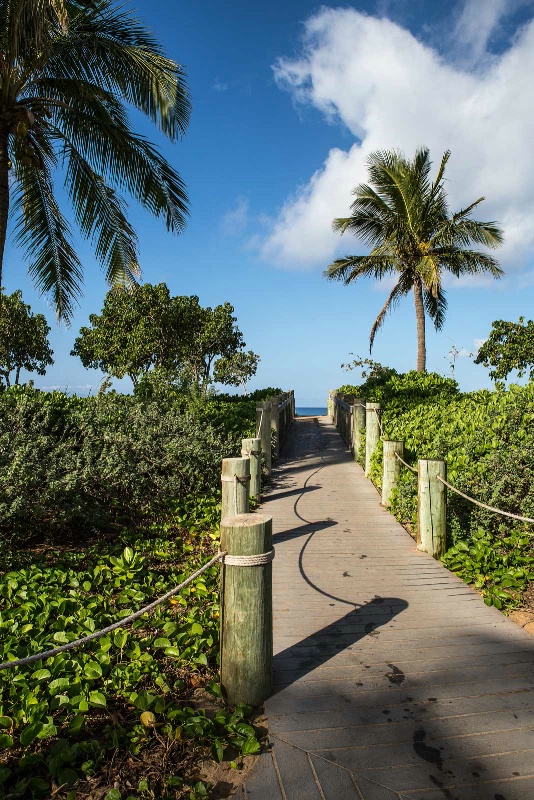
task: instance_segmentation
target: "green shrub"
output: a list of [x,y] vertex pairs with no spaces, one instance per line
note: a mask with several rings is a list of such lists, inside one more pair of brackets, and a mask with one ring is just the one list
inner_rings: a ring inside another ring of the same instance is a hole
[[219,486],[221,458],[240,454],[241,439],[255,432],[256,414],[254,399],[231,401],[215,397],[208,400],[191,400],[178,393],[163,403],[162,398],[145,400],[112,392],[88,398],[70,397],[60,392],[45,393],[29,387],[15,387],[0,394],[0,537],[5,541],[13,538],[19,545],[37,536],[45,540],[63,533],[82,535],[112,528],[125,522],[156,518],[165,511],[170,501],[195,493],[207,494]]
[[[448,480],[461,491],[487,504],[512,513],[534,518],[534,382],[523,387],[512,385],[506,390],[460,393],[456,382],[438,375],[412,372],[392,376],[379,387],[372,386],[372,399],[381,402],[384,438],[404,441],[406,462],[416,465],[418,458],[442,458],[446,460]],[[491,566],[487,559],[480,562],[487,570],[485,599],[492,598],[498,607],[517,604],[522,585],[513,584],[513,591],[503,595],[501,569],[515,582],[510,557],[505,543],[510,536],[521,536],[523,554],[532,553],[534,525],[519,523],[479,508],[449,490],[447,515],[449,543],[461,549],[446,557],[446,563],[464,578],[476,574],[465,565],[482,546],[480,530],[485,534],[484,546],[492,551]],[[403,469],[392,497],[391,510],[413,533],[417,525],[417,479],[409,470]],[[371,461],[371,478],[380,488],[382,472],[382,448],[380,444]],[[370,388],[358,387],[360,396],[369,398]],[[473,570],[480,568],[473,563]]]

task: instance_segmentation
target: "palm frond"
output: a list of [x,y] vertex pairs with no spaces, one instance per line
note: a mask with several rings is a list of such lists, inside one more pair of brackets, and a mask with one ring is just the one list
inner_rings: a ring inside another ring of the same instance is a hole
[[429,291],[423,285],[423,300],[425,311],[433,322],[436,330],[441,330],[445,322],[447,306],[447,303],[445,293],[441,287],[438,290],[435,295],[433,292]]
[[51,296],[58,318],[68,322],[73,313],[74,305],[81,293],[82,273],[82,266],[71,244],[69,227],[56,202],[50,173],[47,168],[42,169],[35,166],[25,166],[18,160],[15,170],[17,185],[14,201],[14,209],[16,216],[15,239],[25,250],[30,262],[29,269],[38,289],[43,293]]
[[375,320],[371,329],[369,343],[369,351],[371,354],[375,336],[382,326],[388,313],[396,306],[402,297],[407,295],[413,286],[407,273],[402,273],[398,281],[389,295],[383,307]]
[[95,241],[95,253],[104,268],[107,282],[113,286],[119,285],[132,286],[140,275],[138,260],[138,241],[135,231],[128,221],[125,214],[125,203],[112,188],[108,186],[102,176],[96,174],[75,148],[66,142],[65,146],[68,163],[66,178],[66,187],[74,209],[76,220],[83,234]]
[[395,266],[391,259],[384,256],[371,254],[366,256],[347,256],[337,259],[328,266],[323,275],[330,280],[338,280],[342,281],[347,285],[360,277],[372,277],[379,280],[389,273],[395,271]]

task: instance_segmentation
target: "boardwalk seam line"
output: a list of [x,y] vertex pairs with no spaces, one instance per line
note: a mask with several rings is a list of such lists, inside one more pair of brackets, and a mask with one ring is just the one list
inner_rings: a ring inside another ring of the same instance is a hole
[[[284,739],[277,734],[271,734],[271,737],[277,739],[291,747],[305,753],[309,758],[310,754],[348,773],[352,776],[358,777],[358,773],[351,770],[325,757],[314,751],[308,751],[297,745]],[[394,789],[371,778],[366,775],[362,775],[361,777],[377,786],[378,786],[398,795],[398,792]],[[284,800],[286,799],[284,793]]]
[[312,761],[310,752],[306,751],[306,754],[309,765],[316,784],[321,798],[321,800],[326,800],[325,796],[314,766]]
[[271,750],[269,753],[274,767],[277,779],[283,800],[288,800],[285,791],[282,780],[281,775],[277,762],[276,756],[274,750]]

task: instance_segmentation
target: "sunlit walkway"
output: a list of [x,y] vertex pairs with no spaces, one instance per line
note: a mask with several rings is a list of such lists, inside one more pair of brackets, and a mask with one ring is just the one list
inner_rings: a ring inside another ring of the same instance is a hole
[[494,609],[486,607],[478,595],[429,556],[417,552],[410,536],[380,504],[378,494],[348,453],[332,425],[324,418],[297,418],[292,428],[263,509],[273,517],[275,534],[274,591],[275,694],[266,704],[272,750],[260,758],[239,796],[261,800],[532,800],[534,796],[534,639]]

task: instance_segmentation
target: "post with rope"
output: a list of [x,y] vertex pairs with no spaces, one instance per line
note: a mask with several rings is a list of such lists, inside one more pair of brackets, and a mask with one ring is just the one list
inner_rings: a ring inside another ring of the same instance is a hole
[[366,427],[366,408],[361,398],[354,398],[353,403],[354,412],[353,419],[353,447],[354,457],[357,461],[361,450],[362,436],[361,431]]
[[222,471],[221,478],[222,486],[221,509],[221,519],[239,514],[247,514],[249,511],[249,496],[251,475],[250,472],[250,458],[226,458],[222,460]]
[[271,399],[271,428],[274,433],[274,440],[272,446],[272,457],[276,460],[279,455],[280,442],[279,417],[279,396],[277,395]]
[[221,656],[221,688],[225,701],[233,706],[242,703],[259,706],[270,696],[272,688],[273,633],[272,614],[272,561],[274,554],[272,547],[272,518],[265,515],[255,514],[243,514],[224,518],[221,524],[221,550],[226,553],[222,565]]
[[382,488],[382,505],[388,508],[391,504],[391,497],[392,491],[396,484],[402,468],[402,465],[397,456],[404,457],[404,445],[403,441],[387,440],[383,440],[383,465]]
[[261,439],[261,446],[265,469],[267,476],[271,475],[272,464],[271,455],[271,403],[270,402],[264,402],[256,406],[256,413],[257,425],[256,436]]
[[417,538],[417,549],[428,553],[438,560],[445,553],[446,547],[446,487],[443,482],[446,478],[446,461],[437,459],[419,459],[418,464],[418,515]]
[[366,405],[366,442],[365,465],[365,476],[369,477],[371,466],[371,458],[375,451],[380,438],[380,404],[375,402],[368,402]]
[[242,447],[241,454],[243,458],[249,458],[250,464],[250,488],[249,495],[259,502],[261,496],[261,463],[262,451],[260,438],[242,439]]

